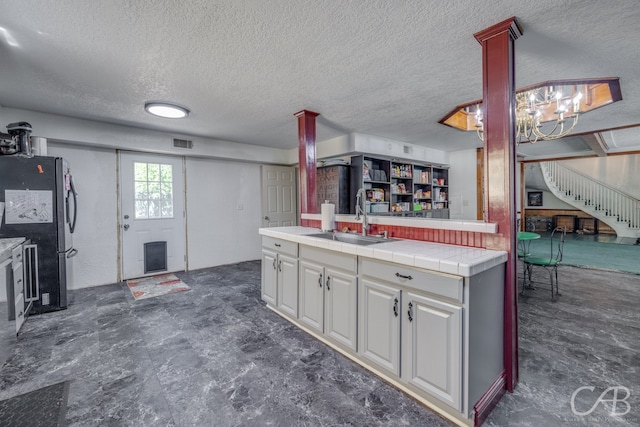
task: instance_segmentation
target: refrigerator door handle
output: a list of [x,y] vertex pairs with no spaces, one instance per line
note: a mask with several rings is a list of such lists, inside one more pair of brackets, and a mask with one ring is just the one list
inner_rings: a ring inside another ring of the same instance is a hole
[[78,254],[78,250],[74,248],[71,248],[67,253],[66,258],[68,259],[73,257],[77,255]]
[[70,233],[74,234],[76,224],[77,214],[77,195],[74,184],[72,175],[69,177],[70,185],[70,192],[73,197],[73,218],[70,222],[69,229],[70,227]]

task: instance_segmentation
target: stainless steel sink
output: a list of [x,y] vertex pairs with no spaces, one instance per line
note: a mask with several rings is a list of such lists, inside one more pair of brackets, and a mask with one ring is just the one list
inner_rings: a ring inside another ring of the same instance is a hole
[[309,237],[314,237],[343,242],[357,245],[366,246],[379,243],[388,242],[392,241],[392,239],[385,238],[381,237],[369,236],[363,236],[359,234],[346,233],[338,232],[334,233],[330,232],[321,233],[306,235]]

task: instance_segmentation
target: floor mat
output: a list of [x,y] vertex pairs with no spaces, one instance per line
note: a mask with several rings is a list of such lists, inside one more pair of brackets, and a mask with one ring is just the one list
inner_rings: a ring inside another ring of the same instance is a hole
[[69,386],[69,382],[65,381],[4,400],[0,401],[0,425],[4,427],[20,427],[24,426],[37,427],[61,427],[66,426],[66,410]]
[[169,273],[150,277],[128,280],[127,284],[133,295],[136,300],[139,300],[153,297],[190,290],[191,288],[173,274]]

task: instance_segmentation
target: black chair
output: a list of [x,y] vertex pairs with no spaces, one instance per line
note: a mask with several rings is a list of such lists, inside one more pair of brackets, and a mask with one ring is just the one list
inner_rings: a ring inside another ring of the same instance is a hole
[[[531,286],[532,281],[531,277],[533,268],[535,266],[543,267],[549,274],[551,289],[551,296],[554,301],[556,296],[560,296],[558,284],[558,275],[557,271],[563,256],[563,248],[566,235],[566,227],[556,227],[552,232],[550,240],[550,252],[548,257],[539,257],[528,255],[523,256],[523,261],[525,264],[525,274],[529,279],[529,286]],[[555,284],[555,295],[554,292],[554,282]]]

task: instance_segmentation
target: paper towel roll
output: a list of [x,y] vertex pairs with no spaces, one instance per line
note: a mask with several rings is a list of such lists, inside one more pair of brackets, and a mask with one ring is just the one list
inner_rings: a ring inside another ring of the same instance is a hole
[[335,227],[335,205],[326,201],[321,206],[321,227],[322,231],[333,231]]

